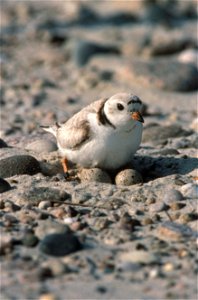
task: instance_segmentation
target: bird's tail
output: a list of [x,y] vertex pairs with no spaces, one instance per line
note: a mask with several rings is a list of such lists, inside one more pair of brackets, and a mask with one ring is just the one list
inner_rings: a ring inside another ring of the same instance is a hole
[[51,133],[52,134],[56,137],[57,137],[57,131],[59,127],[60,129],[60,124],[58,124],[57,121],[54,125],[50,126],[40,126],[42,129],[46,131]]

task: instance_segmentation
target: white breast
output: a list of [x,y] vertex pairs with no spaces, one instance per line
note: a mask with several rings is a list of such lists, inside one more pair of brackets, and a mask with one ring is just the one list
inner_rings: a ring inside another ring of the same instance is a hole
[[131,129],[123,131],[119,131],[109,126],[98,125],[97,120],[94,114],[89,114],[89,120],[93,130],[93,134],[88,142],[84,144],[78,150],[60,149],[61,153],[73,162],[87,168],[92,167],[97,167],[105,169],[116,169],[124,165],[130,161],[133,155],[139,147],[141,141],[142,133],[142,124],[138,122]]

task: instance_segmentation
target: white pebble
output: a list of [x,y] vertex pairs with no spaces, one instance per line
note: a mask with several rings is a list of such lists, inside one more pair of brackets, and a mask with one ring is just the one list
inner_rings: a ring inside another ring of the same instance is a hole
[[183,194],[188,198],[198,198],[198,185],[193,183],[190,183],[183,185],[181,188]]

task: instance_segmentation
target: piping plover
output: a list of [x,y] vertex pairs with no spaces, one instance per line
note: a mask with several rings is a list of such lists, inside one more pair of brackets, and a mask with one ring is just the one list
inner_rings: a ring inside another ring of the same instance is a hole
[[141,100],[135,95],[123,93],[118,93],[111,97],[104,99],[104,98],[94,102],[84,108],[63,124],[56,124],[52,126],[40,126],[45,130],[51,133],[56,137],[58,147],[62,156],[64,157],[62,161],[64,171],[68,172],[67,161],[70,161],[85,168],[93,168],[95,167],[108,170],[117,169],[130,162],[132,155],[136,152],[139,147],[141,140],[144,120],[140,113],[140,109],[142,104]]

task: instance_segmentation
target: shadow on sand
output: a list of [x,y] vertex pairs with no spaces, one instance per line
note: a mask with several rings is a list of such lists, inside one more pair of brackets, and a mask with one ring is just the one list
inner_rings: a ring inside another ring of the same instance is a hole
[[132,161],[132,166],[138,171],[142,174],[144,181],[145,182],[170,175],[176,174],[185,175],[193,171],[193,170],[198,168],[198,159],[196,158],[189,157],[185,156],[181,158],[162,156],[155,157],[149,156],[135,156]]

